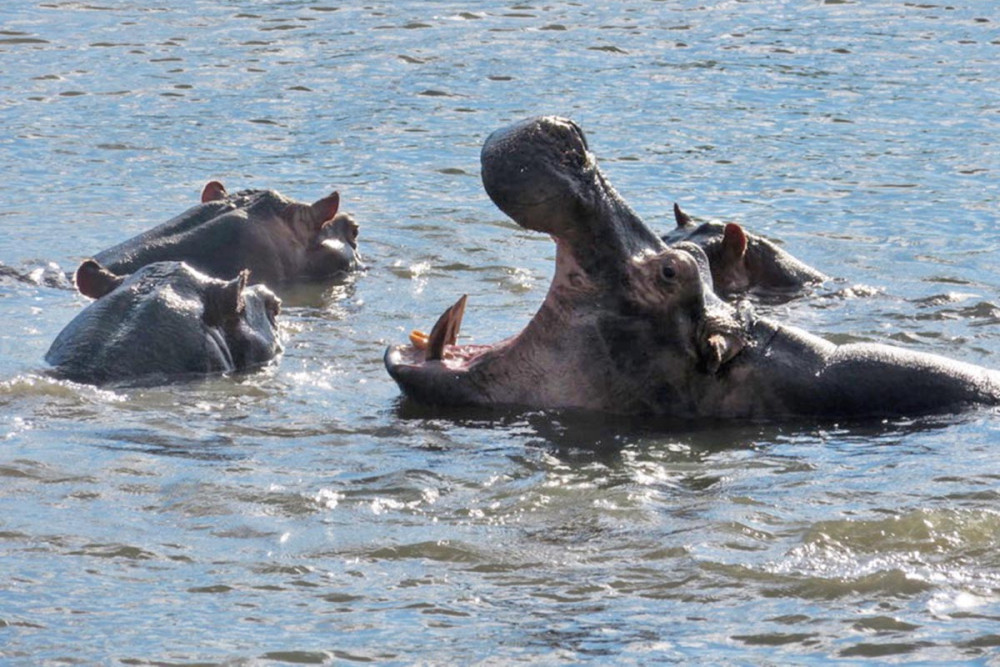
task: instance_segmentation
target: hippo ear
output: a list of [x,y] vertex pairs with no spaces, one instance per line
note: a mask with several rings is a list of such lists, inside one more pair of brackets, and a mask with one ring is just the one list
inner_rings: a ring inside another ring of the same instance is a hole
[[693,226],[694,223],[688,214],[681,209],[677,203],[674,203],[673,208],[675,220],[678,228],[683,228]]
[[740,261],[744,257],[748,243],[746,235],[740,225],[733,223],[726,223],[722,243],[722,255],[725,259],[727,263],[733,264]]
[[312,212],[312,216],[317,226],[320,227],[325,223],[333,219],[336,215],[339,208],[340,198],[339,193],[335,191],[330,195],[311,204],[310,208]]
[[94,259],[88,259],[79,266],[75,274],[75,281],[78,291],[89,298],[98,299],[117,288],[124,281],[124,276],[116,275],[104,267]]
[[203,321],[209,326],[213,327],[222,326],[235,320],[243,313],[245,306],[243,295],[250,273],[246,268],[237,277],[230,281],[222,284],[215,282],[211,283],[206,289],[203,315]]
[[336,216],[339,205],[339,195],[336,191],[328,196],[309,205],[294,202],[287,205],[280,215],[293,230],[299,230],[310,235],[317,233],[330,221]]
[[223,199],[228,195],[222,183],[218,181],[211,181],[204,186],[201,195],[201,202],[206,203]]
[[708,335],[703,344],[702,355],[709,373],[715,375],[723,365],[735,357],[745,347],[745,342],[741,336],[728,332],[718,332]]

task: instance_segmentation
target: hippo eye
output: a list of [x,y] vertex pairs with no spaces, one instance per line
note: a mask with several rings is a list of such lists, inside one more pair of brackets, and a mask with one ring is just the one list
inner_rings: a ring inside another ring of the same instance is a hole
[[676,276],[676,271],[671,265],[667,264],[663,264],[660,269],[660,276],[663,280],[668,281],[672,281]]
[[276,318],[280,313],[281,300],[272,295],[268,295],[265,301],[265,311],[272,326],[277,326]]

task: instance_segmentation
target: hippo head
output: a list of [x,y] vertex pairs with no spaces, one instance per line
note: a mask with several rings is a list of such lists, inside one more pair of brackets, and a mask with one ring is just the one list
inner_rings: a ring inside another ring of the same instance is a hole
[[483,183],[493,201],[522,227],[550,234],[556,242],[556,269],[549,291],[539,311],[520,334],[494,345],[456,345],[456,337],[465,306],[464,297],[441,316],[428,337],[414,333],[413,344],[389,347],[384,358],[388,371],[407,395],[426,403],[586,408],[625,413],[683,413],[685,404],[698,400],[696,385],[719,371],[743,346],[735,311],[714,296],[706,255],[693,243],[668,248],[621,199],[598,168],[581,129],[573,121],[552,117],[532,118],[491,134],[481,153]]
[[[318,280],[347,273],[362,266],[358,247],[359,226],[351,215],[339,212],[340,198],[338,191],[309,204],[288,200],[276,193],[269,193],[275,201],[264,198],[260,200],[271,206],[280,205],[274,212],[284,225],[285,235],[277,234],[269,241],[273,244],[288,248],[295,248],[299,251],[292,263],[296,277]],[[231,196],[219,181],[211,181],[203,188],[201,198],[203,204],[214,202],[229,202],[236,208],[248,208],[250,219],[268,220],[268,215],[254,210],[254,206],[263,208],[265,203],[259,203],[251,198],[258,191],[244,191]]]
[[702,248],[708,257],[715,290],[720,293],[731,294],[751,291],[764,293],[793,291],[826,280],[827,276],[807,265],[767,239],[755,234],[747,233],[739,224],[714,221],[698,224],[675,203],[674,212],[677,227],[663,238],[669,245],[685,241],[693,242]]
[[346,213],[337,213],[333,218],[323,224],[306,250],[305,274],[310,278],[319,279],[342,274],[361,267],[361,257],[358,250],[359,225],[352,216]]
[[230,282],[208,277],[182,262],[161,262],[149,264],[127,277],[116,275],[91,259],[80,266],[75,277],[82,294],[98,299],[77,315],[58,335],[45,357],[59,375],[73,380],[94,383],[117,382],[169,376],[246,370],[265,363],[282,351],[276,319],[281,301],[263,285],[247,286],[248,272],[244,271]]

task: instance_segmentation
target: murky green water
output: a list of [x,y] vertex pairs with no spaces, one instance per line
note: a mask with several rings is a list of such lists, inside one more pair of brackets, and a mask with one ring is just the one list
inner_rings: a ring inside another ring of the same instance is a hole
[[990,411],[900,423],[660,426],[596,415],[554,413],[429,412],[403,402],[381,364],[384,347],[431,323],[461,293],[471,294],[464,330],[470,341],[493,341],[522,327],[544,297],[552,267],[552,243],[508,222],[481,191],[478,148],[492,129],[530,115],[556,112],[578,120],[613,184],[653,227],[668,229],[674,200],[696,215],[739,221],[839,279],[801,300],[771,307],[775,316],[832,338],[886,341],[1000,367],[1000,236],[996,224],[1000,195],[1000,20],[992,3],[814,2],[632,2],[597,3],[49,2],[12,0],[0,7],[0,262],[27,272],[53,261],[64,268],[195,203],[203,182],[219,178],[231,188],[270,187],[309,202],[336,188],[360,222],[368,271],[348,284],[285,292],[285,353],[279,364],[254,375],[132,390],[105,390],[54,382],[41,360],[54,335],[87,301],[67,291],[4,279],[0,289],[0,660],[12,664],[631,662],[774,663],[877,658],[881,661],[991,661],[1000,647],[1000,420]]

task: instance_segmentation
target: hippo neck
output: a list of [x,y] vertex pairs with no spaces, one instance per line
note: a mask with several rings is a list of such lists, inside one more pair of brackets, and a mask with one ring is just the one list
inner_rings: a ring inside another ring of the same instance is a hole
[[608,288],[613,289],[620,284],[627,263],[640,255],[658,252],[666,247],[662,239],[650,230],[644,222],[619,195],[599,170],[595,170],[595,185],[592,198],[581,207],[581,211],[574,224],[563,233],[557,241],[559,251],[572,254],[578,264],[593,282],[604,280]]

